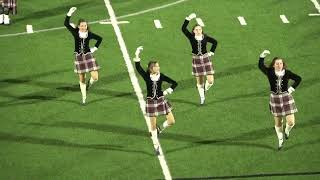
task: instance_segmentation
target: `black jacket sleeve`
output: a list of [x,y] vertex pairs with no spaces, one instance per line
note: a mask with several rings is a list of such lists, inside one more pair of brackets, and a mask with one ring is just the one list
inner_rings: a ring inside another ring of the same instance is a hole
[[76,29],[71,26],[70,23],[70,19],[71,17],[70,16],[66,16],[64,23],[64,26],[74,35],[75,32],[76,34]]
[[191,39],[192,38],[192,34],[187,28],[187,27],[189,23],[189,21],[187,20],[185,20],[182,26],[182,31],[188,39]]
[[100,45],[102,41],[102,37],[96,34],[92,33],[91,34],[92,39],[98,40],[97,41],[95,45],[95,46],[97,49]]
[[211,52],[215,52],[215,50],[217,46],[218,42],[217,44],[217,40],[209,36],[207,36],[208,42],[212,43],[212,46],[210,50]]
[[300,83],[302,79],[300,76],[288,70],[286,70],[288,74],[289,79],[292,79],[294,82],[292,85],[293,88],[296,89]]
[[161,74],[163,81],[167,82],[171,84],[171,88],[174,90],[177,86],[178,85],[177,82],[167,76],[163,74]]
[[135,65],[136,69],[141,76],[142,76],[145,81],[147,80],[147,74],[141,66],[140,62],[135,62]]
[[265,65],[264,62],[264,58],[262,58],[260,57],[258,65],[259,69],[265,74],[267,75],[268,69]]

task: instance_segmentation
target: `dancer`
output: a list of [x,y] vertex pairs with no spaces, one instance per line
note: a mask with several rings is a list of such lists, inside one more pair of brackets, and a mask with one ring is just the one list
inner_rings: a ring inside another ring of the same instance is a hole
[[[192,69],[193,69],[192,73],[196,78],[197,83],[197,87],[200,97],[200,105],[203,105],[205,102],[205,92],[208,91],[214,82],[214,70],[211,58],[214,54],[215,50],[217,46],[217,41],[213,38],[203,33],[202,27],[198,24],[193,27],[191,33],[187,28],[189,21],[195,18],[197,14],[193,13],[186,17],[184,22],[182,26],[182,31],[190,42],[192,49]],[[210,51],[211,52],[207,52],[207,42],[212,44]],[[204,80],[206,75],[206,81]]]
[[[174,124],[175,120],[173,115],[171,106],[165,97],[167,95],[171,94],[177,86],[177,82],[173,80],[164,74],[160,72],[160,67],[158,61],[150,61],[146,71],[141,67],[139,55],[142,50],[142,46],[137,48],[135,55],[137,56],[133,59],[135,62],[135,66],[137,71],[141,75],[145,82],[147,87],[146,110],[146,116],[150,117],[151,125],[151,136],[153,140],[156,152],[159,156],[159,146],[157,137],[159,132],[160,133],[166,128]],[[157,128],[157,116],[164,115],[166,116],[166,121],[163,123],[162,128]],[[171,84],[171,87],[163,91],[161,86],[163,82],[167,82]]]
[[[283,135],[283,118],[287,119],[286,120],[286,125],[284,135],[287,140],[291,130],[295,124],[295,118],[294,114],[297,110],[292,94],[298,86],[301,81],[301,77],[295,74],[286,68],[286,64],[282,58],[277,57],[273,58],[273,59],[269,67],[266,67],[264,63],[264,58],[271,52],[265,49],[260,55],[259,64],[259,68],[267,77],[269,81],[271,91],[270,98],[269,106],[272,114],[273,114],[275,122],[275,129],[278,139],[278,149],[280,150],[283,146],[284,142]],[[295,82],[289,87],[289,81],[290,79]]]
[[[97,62],[93,55],[93,54],[98,48],[102,41],[102,37],[90,32],[88,24],[84,19],[80,19],[76,28],[72,27],[70,24],[70,19],[72,15],[76,10],[76,7],[71,7],[65,19],[64,24],[74,37],[74,41],[75,47],[74,51],[75,55],[75,62],[74,60],[75,67],[74,72],[78,74],[79,78],[80,89],[82,96],[82,100],[81,102],[84,106],[86,102],[86,95],[87,91],[94,83],[98,81],[98,70],[100,67]],[[94,38],[97,42],[93,48],[89,48],[89,41]],[[87,71],[90,72],[91,76],[86,85],[85,81]]]

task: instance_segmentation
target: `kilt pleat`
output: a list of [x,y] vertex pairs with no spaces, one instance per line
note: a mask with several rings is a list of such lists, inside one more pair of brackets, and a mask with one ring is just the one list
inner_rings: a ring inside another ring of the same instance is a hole
[[296,107],[295,102],[292,96],[293,95],[287,94],[289,93],[277,94],[271,93],[270,96],[270,100],[269,105],[271,113],[275,116],[284,116],[295,113],[298,111]]
[[172,108],[169,102],[162,96],[161,98],[155,99],[147,98],[146,103],[146,116],[151,117],[155,117],[161,115],[165,115],[171,112],[172,110]]
[[81,53],[75,53],[75,57],[74,66],[75,64],[74,72],[77,73],[84,73],[98,70],[100,67],[97,62],[92,53],[90,52],[89,52],[85,54]]
[[211,57],[207,54],[201,56],[195,55],[192,56],[192,74],[195,76],[209,75],[213,75],[214,74],[214,70],[212,62],[210,58]]

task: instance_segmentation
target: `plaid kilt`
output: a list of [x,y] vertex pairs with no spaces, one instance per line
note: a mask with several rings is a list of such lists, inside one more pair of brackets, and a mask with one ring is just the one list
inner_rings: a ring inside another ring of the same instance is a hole
[[155,99],[147,98],[146,103],[146,116],[151,117],[155,117],[161,115],[165,115],[171,112],[172,110],[170,103],[162,96],[161,98]]
[[297,112],[298,111],[295,105],[295,102],[292,96],[286,92],[286,93],[281,94],[277,94],[271,93],[270,96],[270,100],[269,104],[270,110],[274,117],[275,116],[284,116],[292,114]]
[[9,13],[10,11],[13,15],[17,14],[17,0],[3,0],[3,6],[4,8],[8,8],[9,9]]
[[214,73],[214,69],[211,61],[210,56],[209,57],[207,53],[201,56],[195,55],[193,53],[192,60],[192,74],[195,76],[209,75],[213,75]]
[[92,53],[90,52],[89,52],[85,54],[81,53],[75,53],[75,57],[74,66],[75,64],[74,72],[79,74],[80,73],[84,73],[98,70],[100,67],[97,62]]

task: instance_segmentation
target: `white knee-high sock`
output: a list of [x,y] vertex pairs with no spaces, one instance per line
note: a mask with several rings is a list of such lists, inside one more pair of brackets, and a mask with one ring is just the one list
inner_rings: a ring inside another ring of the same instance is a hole
[[168,120],[164,121],[163,126],[163,130],[168,127],[169,127],[169,125],[167,121]]
[[288,136],[291,130],[294,126],[295,125],[294,123],[291,127],[287,122],[286,125],[285,132]]
[[151,137],[153,141],[155,148],[159,147],[157,146],[159,145],[157,136],[158,136],[156,128],[155,130],[151,130]]
[[4,20],[4,14],[0,14],[0,24],[2,24]]
[[10,24],[10,20],[9,15],[4,14],[3,23],[7,25]]
[[202,97],[204,99],[205,98],[204,89],[204,85],[202,84],[198,85],[200,84],[197,84],[198,91],[201,99]]
[[281,140],[283,139],[283,132],[282,127],[279,127],[275,126],[275,129],[278,139]]
[[81,94],[82,94],[82,98],[85,102],[86,98],[86,84],[79,81]]
[[212,87],[214,82],[213,82],[210,84],[207,79],[205,85],[205,89],[207,92],[210,88],[211,87]]
[[90,84],[91,85],[98,81],[99,80],[95,80],[91,77],[89,82]]

